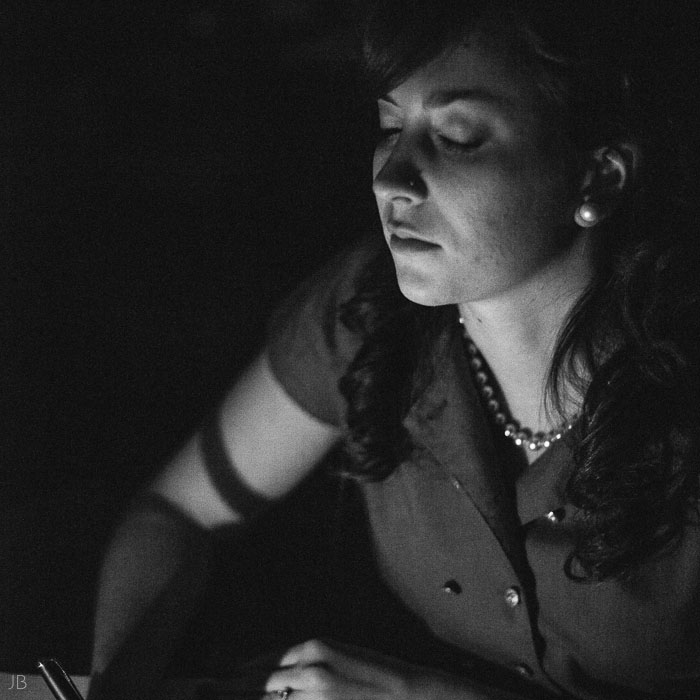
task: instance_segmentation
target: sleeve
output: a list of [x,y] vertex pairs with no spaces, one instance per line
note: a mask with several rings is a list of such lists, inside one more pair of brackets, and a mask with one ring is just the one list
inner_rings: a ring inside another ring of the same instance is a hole
[[345,401],[338,388],[338,383],[361,345],[361,338],[347,329],[339,320],[340,306],[354,296],[359,276],[377,252],[377,246],[366,242],[350,250],[339,254],[324,267],[301,284],[273,313],[267,327],[267,352],[272,372],[288,395],[302,408],[320,421],[339,427],[343,426],[345,418]]

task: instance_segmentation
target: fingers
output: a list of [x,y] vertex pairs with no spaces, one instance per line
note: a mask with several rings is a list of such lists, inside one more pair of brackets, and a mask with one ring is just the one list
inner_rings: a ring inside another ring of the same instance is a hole
[[272,700],[292,700],[324,700],[362,696],[367,698],[392,696],[405,697],[410,675],[406,664],[363,649],[317,640],[310,640],[289,649],[277,658],[276,666],[252,667],[242,669],[239,676],[226,681],[232,700],[261,698]]
[[[287,689],[294,691],[299,691],[304,687],[305,683],[302,673],[304,669],[296,666],[284,668],[280,668],[270,673],[262,689],[267,693],[273,693]],[[286,700],[285,697],[280,700]]]
[[400,662],[396,659],[391,659],[376,651],[353,646],[334,641],[330,642],[314,639],[291,648],[280,658],[279,665],[283,667],[294,665],[319,665],[332,669],[337,675],[349,678],[364,679],[371,683],[391,669],[407,671],[407,665]]
[[265,687],[265,692],[275,692],[287,689],[298,699],[298,692],[304,692],[314,694],[324,694],[338,684],[337,675],[328,667],[321,665],[298,665],[292,667],[281,669],[270,675]]
[[336,656],[334,649],[326,642],[317,639],[313,639],[292,647],[280,657],[279,664],[281,667],[298,665],[305,665],[323,663],[332,663]]
[[288,700],[327,700],[333,689],[337,689],[338,681],[328,669],[317,666],[297,666],[273,671],[263,683],[258,678],[240,677],[209,683],[206,688],[213,697],[229,700]]
[[304,700],[298,696],[301,691],[309,692],[324,691],[331,687],[334,675],[330,669],[330,660],[333,655],[329,647],[322,642],[312,641],[293,647],[282,655],[270,656],[259,658],[239,668],[237,674],[224,681],[217,682],[209,687],[223,697],[227,693],[232,697],[265,697],[265,700],[287,700],[283,691],[294,692],[294,700]]

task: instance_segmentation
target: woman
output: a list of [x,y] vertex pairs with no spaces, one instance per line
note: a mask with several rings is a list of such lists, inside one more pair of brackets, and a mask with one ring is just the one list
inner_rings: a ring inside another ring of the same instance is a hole
[[268,347],[231,390],[216,419],[187,444],[125,521],[105,562],[97,623],[92,697],[141,697],[166,657],[186,607],[201,587],[205,531],[243,522],[262,506],[287,494],[339,440],[349,455],[343,472],[359,481],[379,567],[389,587],[460,661],[446,670],[316,640],[287,650],[259,683],[243,676],[230,689],[282,698],[543,698],[691,697],[700,685],[700,534],[697,516],[697,296],[692,283],[697,264],[661,119],[625,60],[622,35],[605,10],[562,3],[390,0],[377,5],[368,24],[365,55],[369,74],[377,87],[381,137],[374,156],[374,191],[384,235],[339,258],[296,292],[272,318]]

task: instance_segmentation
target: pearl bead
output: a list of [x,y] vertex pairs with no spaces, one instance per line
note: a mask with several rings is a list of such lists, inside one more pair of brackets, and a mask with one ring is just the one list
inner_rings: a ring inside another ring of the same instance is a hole
[[581,205],[580,212],[581,218],[587,221],[595,221],[597,218],[597,213],[593,207],[589,204]]
[[[562,427],[556,428],[548,432],[539,431],[533,435],[533,431],[527,428],[523,428],[514,421],[508,419],[508,415],[501,409],[499,402],[495,397],[495,391],[491,384],[489,375],[485,367],[484,362],[477,347],[468,337],[464,328],[463,331],[466,350],[469,355],[469,366],[473,373],[474,380],[490,414],[496,425],[502,428],[504,436],[511,439],[518,446],[526,445],[532,452],[545,448],[562,438],[563,434],[573,427],[571,422]],[[591,204],[589,211],[598,212]]]
[[596,205],[590,202],[585,202],[579,206],[575,214],[575,220],[578,225],[585,228],[589,228],[595,226],[599,221],[601,217],[600,213]]

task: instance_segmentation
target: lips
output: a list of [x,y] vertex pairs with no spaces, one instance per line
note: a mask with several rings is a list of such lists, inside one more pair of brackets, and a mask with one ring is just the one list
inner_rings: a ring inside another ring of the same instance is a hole
[[389,244],[392,250],[401,251],[410,251],[417,252],[434,250],[440,246],[415,235],[416,229],[412,226],[404,222],[400,222],[396,220],[391,220],[387,222],[387,230],[389,234]]
[[425,252],[437,250],[440,246],[417,238],[405,237],[407,238],[402,238],[397,235],[393,234],[390,237],[389,244],[391,249],[398,252]]

